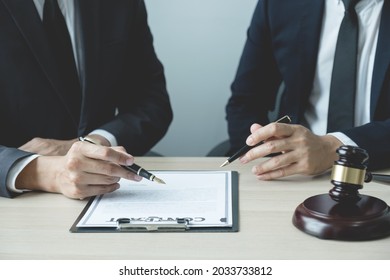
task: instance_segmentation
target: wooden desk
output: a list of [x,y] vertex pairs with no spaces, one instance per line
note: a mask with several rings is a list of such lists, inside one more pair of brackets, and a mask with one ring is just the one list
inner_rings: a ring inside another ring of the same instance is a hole
[[[296,176],[277,181],[259,181],[250,173],[251,165],[243,166],[237,162],[225,168],[239,171],[240,176],[239,185],[240,232],[236,233],[79,233],[70,233],[69,229],[85,205],[86,201],[71,200],[61,195],[44,193],[28,193],[13,199],[0,198],[0,259],[136,259],[140,260],[155,259],[171,260],[176,259],[221,259],[240,260],[261,259],[278,260],[293,259],[300,260],[313,259],[330,260],[353,259],[390,259],[390,237],[376,241],[350,242],[323,240],[308,235],[295,228],[292,223],[292,216],[296,207],[304,200],[310,196],[322,193],[327,193],[331,186],[328,175],[315,178]],[[138,158],[137,162],[151,170],[194,170],[217,169],[225,158]],[[365,185],[360,193],[378,197],[390,204],[390,186],[382,185],[373,182]]]

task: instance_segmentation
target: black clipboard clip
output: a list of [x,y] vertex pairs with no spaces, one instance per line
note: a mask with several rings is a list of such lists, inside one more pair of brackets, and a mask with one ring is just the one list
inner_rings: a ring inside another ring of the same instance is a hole
[[189,229],[189,219],[183,218],[178,218],[174,221],[170,222],[158,223],[132,223],[131,219],[127,218],[118,218],[117,221],[117,231],[134,232],[166,232],[181,231],[185,231]]

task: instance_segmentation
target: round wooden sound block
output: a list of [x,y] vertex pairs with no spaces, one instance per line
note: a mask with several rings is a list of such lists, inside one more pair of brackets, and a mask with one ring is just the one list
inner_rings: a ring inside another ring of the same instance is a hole
[[385,202],[377,198],[363,195],[359,195],[360,200],[356,202],[346,203],[340,203],[335,201],[327,194],[321,194],[307,199],[296,208],[293,218],[293,223],[296,227],[304,232],[322,239],[351,240],[366,240],[383,238],[390,235],[390,208]]

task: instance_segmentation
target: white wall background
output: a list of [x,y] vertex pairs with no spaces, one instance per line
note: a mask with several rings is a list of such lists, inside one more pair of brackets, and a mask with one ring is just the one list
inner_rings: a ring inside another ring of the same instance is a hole
[[218,143],[227,139],[227,124],[225,118],[225,106],[230,95],[230,85],[234,78],[246,37],[246,32],[250,22],[257,0],[145,0],[148,12],[148,21],[154,37],[154,45],[158,56],[165,68],[168,89],[174,113],[174,119],[166,136],[152,149],[165,156],[204,156]]

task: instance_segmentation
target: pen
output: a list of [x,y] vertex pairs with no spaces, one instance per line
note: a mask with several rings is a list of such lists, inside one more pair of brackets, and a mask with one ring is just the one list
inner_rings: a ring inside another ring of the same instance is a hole
[[[134,163],[135,164],[129,165],[131,166],[121,165],[121,166],[126,169],[138,175],[151,181],[153,181],[161,184],[165,184],[165,182],[161,179],[157,177],[156,176],[140,166]],[[79,137],[79,140],[85,142],[87,142],[92,144],[99,145],[91,139],[87,137]]]
[[[225,161],[220,167],[223,167],[231,163],[237,159],[238,158],[242,156],[246,153],[253,148],[258,146],[264,143],[264,141],[262,141],[256,144],[257,145],[251,146],[245,145],[234,154]],[[287,115],[283,117],[274,122],[278,123],[289,123],[291,122],[291,118]]]

